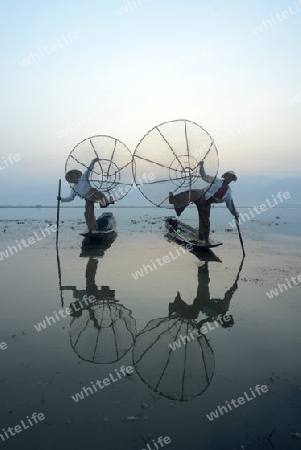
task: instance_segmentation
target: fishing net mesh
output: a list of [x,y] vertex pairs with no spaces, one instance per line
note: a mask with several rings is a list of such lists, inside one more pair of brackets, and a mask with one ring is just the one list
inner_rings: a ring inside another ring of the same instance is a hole
[[[102,193],[111,195],[115,201],[119,200],[125,196],[131,188],[133,180],[131,164],[132,160],[132,156],[130,151],[124,143],[112,137],[100,135],[91,137],[84,140],[75,146],[67,159],[65,166],[65,173],[75,170],[77,170],[83,173],[88,169],[92,160],[98,158],[89,176],[89,180],[91,187]],[[72,189],[74,187],[71,182]]]
[[[155,391],[168,398],[181,401],[187,401],[203,393],[209,386],[214,373],[215,364],[213,352],[208,341],[204,335],[200,335],[199,337],[191,336],[190,332],[193,328],[192,321],[182,320],[178,318],[162,318],[151,320],[144,329],[137,336],[133,350],[133,360],[136,370],[142,381]],[[186,343],[182,340],[184,336],[187,336]]]
[[83,310],[80,316],[73,319],[70,326],[70,338],[71,346],[81,359],[99,364],[109,364],[120,360],[130,349],[133,345],[136,333],[136,324],[135,319],[131,316],[131,311],[113,299],[98,300],[89,310]]
[[[175,120],[156,126],[144,136],[136,147],[133,157],[133,178],[138,188],[147,200],[158,207],[172,208],[168,200],[169,191],[175,194],[184,191],[190,191],[194,189],[203,189],[201,196],[207,191],[217,174],[218,168],[218,152],[212,137],[200,126],[193,122],[185,120]],[[205,173],[212,178],[212,182],[204,181],[201,176],[199,162],[203,161]]]

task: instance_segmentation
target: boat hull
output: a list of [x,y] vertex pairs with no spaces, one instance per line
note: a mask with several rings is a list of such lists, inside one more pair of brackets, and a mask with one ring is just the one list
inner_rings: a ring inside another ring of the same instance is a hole
[[204,251],[223,245],[219,242],[211,242],[209,245],[199,240],[197,232],[194,228],[190,226],[185,224],[174,217],[170,216],[164,218],[165,227],[168,233],[168,236],[181,245],[183,245],[189,249],[196,251],[197,250]]
[[109,239],[109,240],[116,235],[116,221],[114,215],[111,213],[103,213],[97,220],[98,225],[99,229],[86,232],[79,234],[86,239],[97,242]]

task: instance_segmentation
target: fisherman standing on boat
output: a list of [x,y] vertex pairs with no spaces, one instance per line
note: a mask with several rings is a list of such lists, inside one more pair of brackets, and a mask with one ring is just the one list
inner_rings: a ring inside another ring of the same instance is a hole
[[98,228],[94,213],[94,202],[98,202],[101,208],[106,208],[110,204],[114,204],[114,200],[112,196],[108,198],[101,192],[96,189],[91,187],[89,180],[90,173],[93,169],[96,162],[100,159],[96,158],[91,161],[90,165],[87,170],[83,173],[78,170],[71,170],[66,173],[65,178],[69,183],[73,184],[69,197],[62,198],[62,197],[56,198],[62,202],[71,202],[77,196],[86,200],[85,214],[86,223],[89,230],[90,231],[99,229]]
[[210,230],[210,211],[212,203],[221,203],[225,202],[228,209],[235,218],[236,223],[239,224],[239,214],[236,209],[233,201],[229,184],[233,181],[237,181],[237,175],[232,171],[228,171],[223,174],[221,178],[207,175],[203,166],[204,164],[202,160],[199,164],[200,168],[200,174],[203,180],[211,184],[207,191],[200,189],[195,189],[174,195],[170,191],[169,196],[169,203],[173,205],[178,217],[192,201],[197,207],[199,218],[199,240],[203,241],[207,244],[210,244],[209,236]]

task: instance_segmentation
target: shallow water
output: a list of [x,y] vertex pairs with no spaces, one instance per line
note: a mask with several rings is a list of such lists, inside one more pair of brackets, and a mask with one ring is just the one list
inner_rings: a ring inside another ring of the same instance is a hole
[[[224,243],[212,253],[197,256],[183,251],[164,236],[162,219],[166,210],[114,208],[118,229],[117,238],[106,246],[90,247],[82,244],[82,238],[77,234],[85,228],[79,209],[61,209],[58,255],[55,249],[55,232],[1,261],[1,328],[0,341],[7,344],[7,350],[0,350],[1,366],[1,416],[0,429],[12,428],[34,412],[45,414],[45,420],[2,442],[6,448],[27,448],[44,449],[69,447],[76,449],[97,444],[102,449],[154,449],[158,438],[168,436],[172,442],[165,447],[172,449],[271,449],[298,449],[301,441],[294,434],[300,431],[300,398],[301,392],[300,369],[300,286],[293,286],[271,299],[265,293],[301,273],[300,244],[297,227],[300,221],[298,211],[278,211],[260,222],[247,222],[241,226],[247,255],[243,262],[237,231],[225,231],[231,218],[222,208],[212,212],[212,220],[216,238]],[[55,209],[26,210],[1,210],[1,250],[44,229],[48,221],[55,221]],[[268,386],[268,391],[211,421],[206,416],[228,402],[254,390],[257,384]],[[93,384],[95,393],[75,402],[71,397]],[[169,346],[186,334],[191,340],[173,351]],[[54,317],[44,330],[38,331],[33,327],[47,317]],[[101,389],[95,386],[96,381],[108,378],[111,374],[115,380]],[[194,210],[189,208],[183,220],[196,226]],[[216,320],[227,313],[231,316],[231,327],[223,326]],[[73,315],[62,318],[58,311],[74,306]],[[207,332],[192,338],[198,324],[207,327]],[[134,370],[130,376],[121,375],[121,366],[132,366]],[[96,302],[85,304],[84,295],[96,297]],[[136,279],[133,275],[138,269],[144,274]],[[169,263],[161,264],[164,256],[169,256]]]

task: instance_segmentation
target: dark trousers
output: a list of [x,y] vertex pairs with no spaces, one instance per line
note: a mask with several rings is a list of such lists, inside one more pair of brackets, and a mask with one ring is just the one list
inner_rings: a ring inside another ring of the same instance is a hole
[[199,220],[199,228],[198,235],[199,239],[207,241],[209,239],[210,227],[210,216],[211,200],[205,200],[205,191],[201,190],[193,190],[189,191],[186,191],[173,196],[175,208],[181,208],[185,209],[191,202],[195,204],[197,208],[198,212]]
[[86,220],[87,228],[88,226],[89,231],[96,230],[98,229],[94,213],[94,202],[86,199],[85,211],[84,215]]
[[196,201],[195,203],[197,207],[199,219],[199,227],[198,236],[200,240],[203,240],[208,241],[209,237],[210,229],[210,214],[211,204],[210,200],[211,199],[207,200],[203,197],[201,199]]

